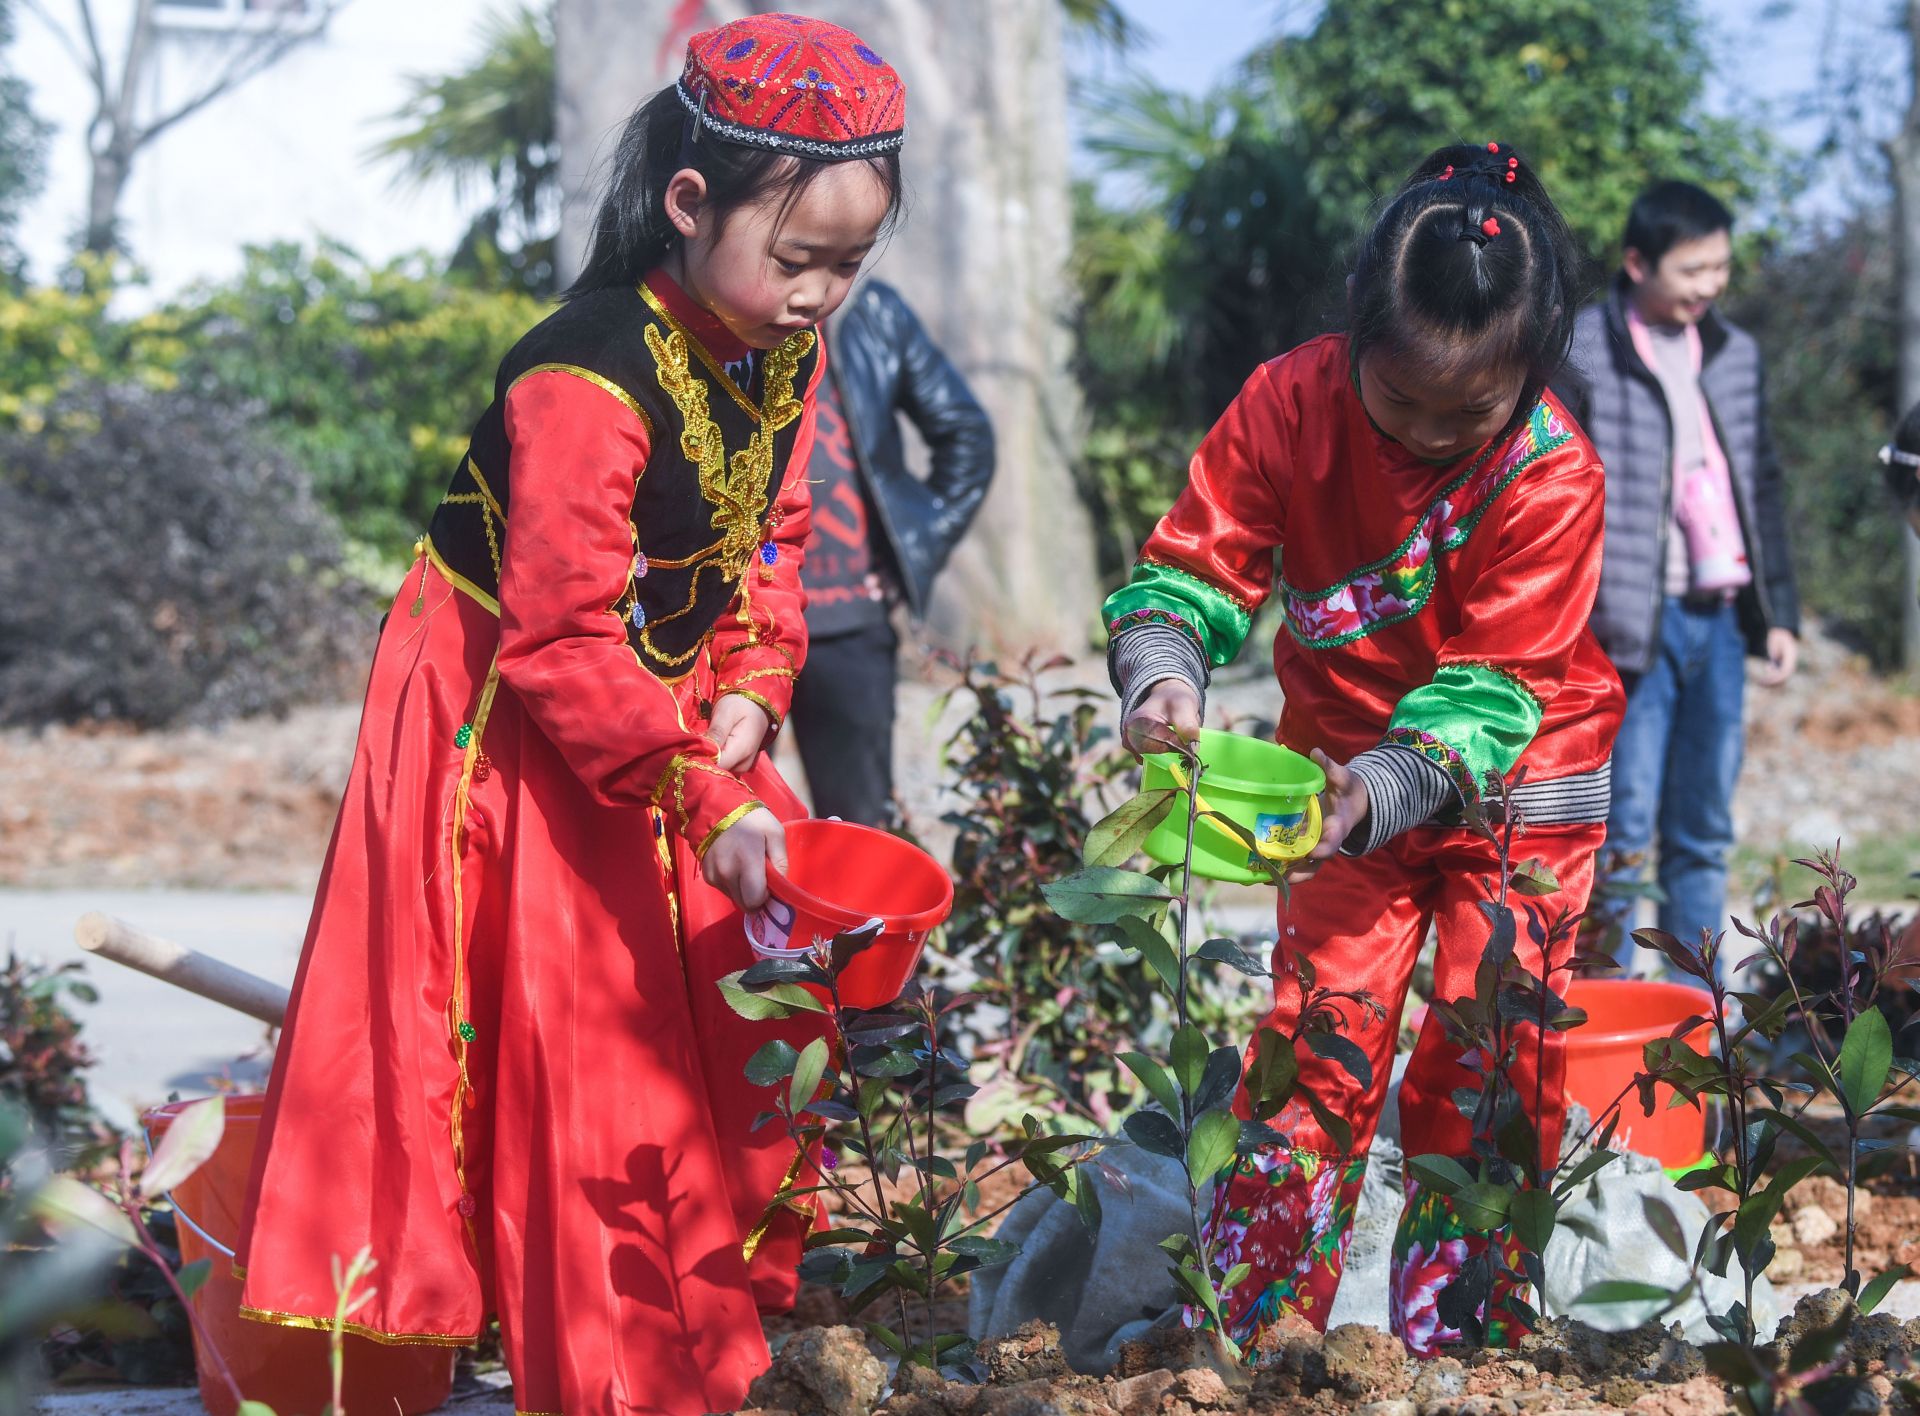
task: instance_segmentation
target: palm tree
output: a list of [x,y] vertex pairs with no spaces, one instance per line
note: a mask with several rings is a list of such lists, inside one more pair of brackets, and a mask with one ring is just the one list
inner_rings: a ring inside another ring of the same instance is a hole
[[400,180],[415,185],[446,181],[462,199],[477,192],[486,196],[487,206],[474,220],[455,255],[453,264],[546,292],[554,285],[553,238],[558,221],[558,153],[554,109],[555,81],[553,19],[551,1],[523,4],[488,16],[481,24],[482,52],[469,68],[438,77],[415,76],[410,98],[392,118],[405,129],[372,149],[371,157],[400,163]]

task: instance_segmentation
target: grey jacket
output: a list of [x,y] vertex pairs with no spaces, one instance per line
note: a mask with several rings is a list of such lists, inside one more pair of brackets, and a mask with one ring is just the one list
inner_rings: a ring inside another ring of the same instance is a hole
[[[1672,424],[1662,388],[1633,347],[1626,320],[1626,281],[1617,278],[1606,297],[1579,314],[1569,365],[1552,382],[1555,391],[1588,433],[1605,466],[1606,530],[1600,585],[1590,625],[1616,665],[1623,673],[1643,673],[1651,666],[1658,641],[1671,498]],[[1711,311],[1702,322],[1702,386],[1727,460],[1754,581],[1739,597],[1740,618],[1750,653],[1764,656],[1766,632],[1775,626],[1799,633],[1801,615],[1787,537],[1782,472],[1769,431],[1759,348],[1748,333]]]

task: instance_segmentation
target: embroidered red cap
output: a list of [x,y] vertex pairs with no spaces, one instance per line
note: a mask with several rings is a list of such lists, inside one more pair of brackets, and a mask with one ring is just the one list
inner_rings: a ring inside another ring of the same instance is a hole
[[755,14],[695,35],[689,43],[683,73],[677,86],[680,99],[694,117],[696,141],[703,129],[722,139],[828,161],[863,158],[900,149],[905,133],[905,88],[897,72],[852,31],[799,14]]

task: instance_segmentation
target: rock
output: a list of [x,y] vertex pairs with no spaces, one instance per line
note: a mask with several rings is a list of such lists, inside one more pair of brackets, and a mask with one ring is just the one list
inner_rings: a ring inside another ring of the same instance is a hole
[[1108,1388],[1107,1399],[1123,1416],[1149,1416],[1158,1411],[1162,1396],[1175,1384],[1177,1374],[1164,1370],[1146,1372],[1115,1382]]
[[1767,1270],[1768,1276],[1777,1282],[1792,1282],[1806,1272],[1806,1260],[1800,1250],[1790,1244],[1781,1244],[1776,1241],[1776,1250],[1774,1258]]
[[1194,1368],[1178,1374],[1171,1389],[1170,1395],[1196,1410],[1231,1410],[1236,1403],[1233,1393],[1219,1374],[1210,1368]]
[[1701,1375],[1678,1385],[1653,1388],[1644,1392],[1633,1400],[1627,1408],[1630,1413],[1643,1413],[1647,1416],[1720,1416],[1729,1410],[1730,1404],[1726,1393],[1714,1379]]
[[1327,1379],[1342,1395],[1351,1398],[1396,1394],[1406,1389],[1407,1353],[1399,1339],[1377,1329],[1357,1324],[1346,1324],[1331,1330],[1322,1341],[1321,1349]]
[[755,1380],[748,1392],[749,1405],[788,1411],[797,1416],[868,1416],[879,1403],[888,1375],[886,1367],[868,1351],[862,1334],[849,1326],[805,1329],[786,1341],[769,1370]]
[[1053,1379],[1038,1379],[1007,1386],[988,1387],[982,1391],[973,1409],[977,1416],[1120,1416],[1105,1400],[1098,1385],[1061,1382]]
[[1630,1377],[1616,1376],[1607,1379],[1599,1388],[1599,1397],[1610,1405],[1621,1407],[1630,1406],[1650,1390],[1645,1382]]
[[1708,1374],[1704,1360],[1698,1348],[1688,1342],[1669,1336],[1663,1344],[1657,1357],[1654,1373],[1656,1381],[1672,1384],[1681,1384]]
[[1857,1361],[1864,1363],[1890,1360],[1892,1352],[1906,1350],[1910,1347],[1904,1323],[1888,1314],[1876,1313],[1856,1318],[1848,1333],[1847,1346]]
[[900,1368],[895,1374],[893,1389],[883,1408],[888,1416],[970,1416],[982,1392],[981,1388],[963,1383],[949,1382],[938,1373],[917,1363]]
[[1442,1356],[1426,1361],[1414,1379],[1410,1395],[1415,1402],[1424,1407],[1459,1396],[1466,1388],[1466,1375],[1464,1366],[1457,1358]]
[[1848,1310],[1854,1306],[1852,1298],[1842,1289],[1828,1288],[1801,1297],[1790,1314],[1780,1323],[1775,1335],[1775,1342],[1783,1354],[1789,1354],[1796,1343],[1806,1334],[1831,1327]]
[[1391,1398],[1365,1404],[1355,1409],[1354,1416],[1418,1416],[1418,1408],[1412,1400],[1405,1398]]
[[977,1359],[986,1368],[991,1384],[1009,1386],[1035,1380],[1067,1376],[1071,1374],[1061,1349],[1058,1329],[1051,1324],[1036,1320],[1027,1323],[1008,1334],[983,1340],[977,1348]]
[[1795,1242],[1801,1249],[1812,1248],[1827,1242],[1840,1232],[1840,1224],[1823,1208],[1816,1206],[1806,1206],[1794,1213],[1791,1219],[1791,1228]]
[[[1112,1375],[1123,1379],[1163,1369],[1175,1373],[1202,1368],[1215,1371],[1231,1390],[1244,1390],[1252,1385],[1253,1378],[1243,1365],[1228,1354],[1210,1330],[1180,1327],[1155,1328],[1142,1338],[1123,1344]],[[1318,1332],[1303,1324],[1318,1344]]]

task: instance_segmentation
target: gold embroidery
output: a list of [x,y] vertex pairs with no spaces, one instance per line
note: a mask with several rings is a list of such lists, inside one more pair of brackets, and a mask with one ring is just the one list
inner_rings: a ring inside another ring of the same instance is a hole
[[[343,1325],[344,1332],[387,1345],[416,1345],[450,1347],[469,1347],[478,1343],[481,1335],[461,1336],[445,1334],[398,1334],[382,1332],[350,1321]],[[241,1316],[254,1321],[278,1326],[307,1330],[332,1331],[335,1319],[269,1311],[240,1305],[238,1309]]]
[[473,458],[469,455],[466,466],[479,491],[472,493],[450,494],[443,499],[443,505],[478,505],[481,509],[484,529],[497,585],[502,572],[502,556],[500,543],[496,528],[496,518],[503,527],[506,521],[505,513]]
[[752,800],[736,808],[720,819],[695,850],[696,859],[704,860],[704,856],[722,834],[755,810],[764,809],[764,803],[757,800]]
[[[743,1261],[751,1261],[776,1215],[783,1196],[794,1187],[806,1155],[805,1149],[798,1149],[773,1202],[756,1226],[747,1237],[742,1249]],[[799,1213],[811,1215],[821,1200],[817,1195],[810,1199],[810,1207],[803,1207],[797,1199],[786,1202]]]
[[[496,650],[475,709],[464,750],[462,769],[455,793],[449,837],[451,887],[453,899],[453,984],[446,1010],[461,1083],[450,1110],[450,1133],[457,1179],[463,1200],[470,1195],[465,1175],[463,1109],[474,1101],[467,1059],[468,1043],[467,1033],[463,874],[463,834],[477,764],[481,756],[483,737],[499,681]],[[463,1215],[465,1226],[477,1250],[478,1240],[472,1215]]]
[[446,581],[497,617],[501,613],[498,599],[451,568],[430,538],[422,538],[425,553],[435,568]]
[[763,678],[776,678],[793,679],[797,677],[793,669],[778,667],[763,667],[746,673],[722,687],[722,692],[738,692],[733,684],[742,684]]
[[762,708],[769,718],[772,728],[777,729],[782,725],[783,717],[770,700],[758,693],[750,690],[729,687],[723,691],[723,695],[740,696]]
[[652,421],[633,395],[613,381],[591,370],[575,365],[555,362],[534,366],[518,376],[508,390],[508,395],[528,378],[543,372],[560,372],[579,378],[605,391],[617,399],[638,418],[651,441],[653,434]]

